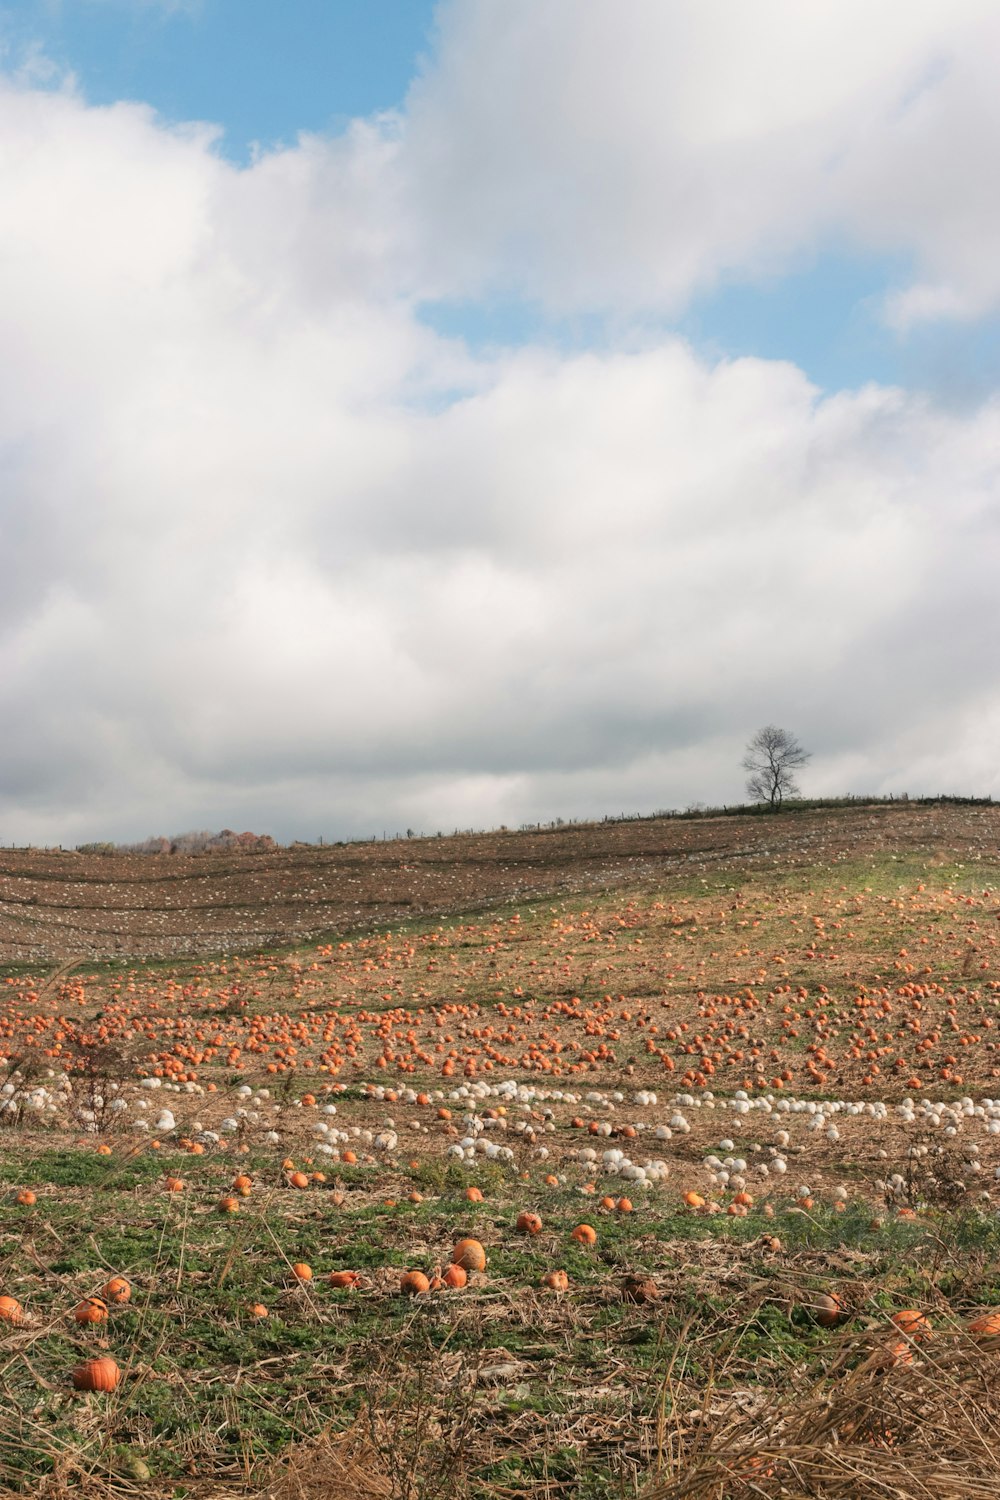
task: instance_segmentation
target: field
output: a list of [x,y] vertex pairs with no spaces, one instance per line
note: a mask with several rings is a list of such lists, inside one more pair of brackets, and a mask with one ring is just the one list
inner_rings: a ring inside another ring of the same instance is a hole
[[[3,852],[0,1037],[0,1300],[0,1475],[15,1494],[392,1500],[642,1496],[646,1498],[1000,1496],[1000,1316],[1000,1205],[1000,808],[895,807],[767,817],[654,822],[185,861]],[[75,1390],[74,1370],[103,1355],[119,1367],[113,1390]],[[466,1285],[444,1281],[459,1239],[479,1243],[469,1251]],[[104,1288],[125,1279],[127,1302]]]
[[255,855],[213,854],[182,856],[82,855],[68,850],[0,850],[0,964],[103,959],[115,956],[142,958],[243,952],[337,933],[393,927],[415,919],[471,913],[514,902],[669,880],[679,875],[830,864],[839,860],[917,854],[943,859],[992,858],[997,846],[998,808],[882,805],[784,817],[663,818],[552,828],[531,832],[466,835],[318,847],[299,845]]

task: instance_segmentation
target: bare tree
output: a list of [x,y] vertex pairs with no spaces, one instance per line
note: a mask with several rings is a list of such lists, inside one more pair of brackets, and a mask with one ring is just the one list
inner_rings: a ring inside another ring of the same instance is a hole
[[774,725],[767,725],[758,731],[749,742],[742,765],[748,774],[746,784],[749,795],[757,802],[769,802],[772,808],[780,808],[784,798],[799,795],[799,789],[793,774],[794,769],[803,765],[811,758],[811,753],[804,750],[793,734]]

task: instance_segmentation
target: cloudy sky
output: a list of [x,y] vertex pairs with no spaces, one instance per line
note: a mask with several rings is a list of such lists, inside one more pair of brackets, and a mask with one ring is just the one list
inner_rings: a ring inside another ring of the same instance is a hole
[[801,780],[806,792],[1000,793],[1000,5],[984,0],[292,0],[0,0],[0,841],[70,843],[228,825],[291,839],[494,825],[741,800],[744,743],[763,722],[788,726],[814,754]]

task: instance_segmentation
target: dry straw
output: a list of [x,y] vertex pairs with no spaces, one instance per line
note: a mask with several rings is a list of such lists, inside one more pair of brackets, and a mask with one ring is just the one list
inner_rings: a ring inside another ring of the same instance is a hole
[[942,1332],[918,1347],[903,1340],[893,1363],[884,1341],[846,1341],[832,1369],[798,1389],[791,1374],[784,1398],[771,1389],[766,1404],[739,1402],[732,1391],[706,1391],[696,1420],[677,1414],[662,1450],[670,1455],[642,1493],[643,1500],[779,1500],[975,1500],[1000,1498],[1000,1339],[977,1344],[962,1332]]

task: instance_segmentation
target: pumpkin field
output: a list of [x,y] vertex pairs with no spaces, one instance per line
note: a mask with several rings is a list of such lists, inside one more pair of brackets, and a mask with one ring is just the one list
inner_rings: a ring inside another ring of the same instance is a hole
[[[37,1496],[272,1497],[276,1500],[558,1500],[1000,1496],[1000,807],[899,807],[629,824],[369,846],[209,861],[74,864],[70,883],[58,854],[3,853],[0,875],[0,1493]],[[322,921],[296,905],[294,892],[321,892]],[[170,912],[158,950],[150,911]],[[194,911],[214,891],[210,926]]]

